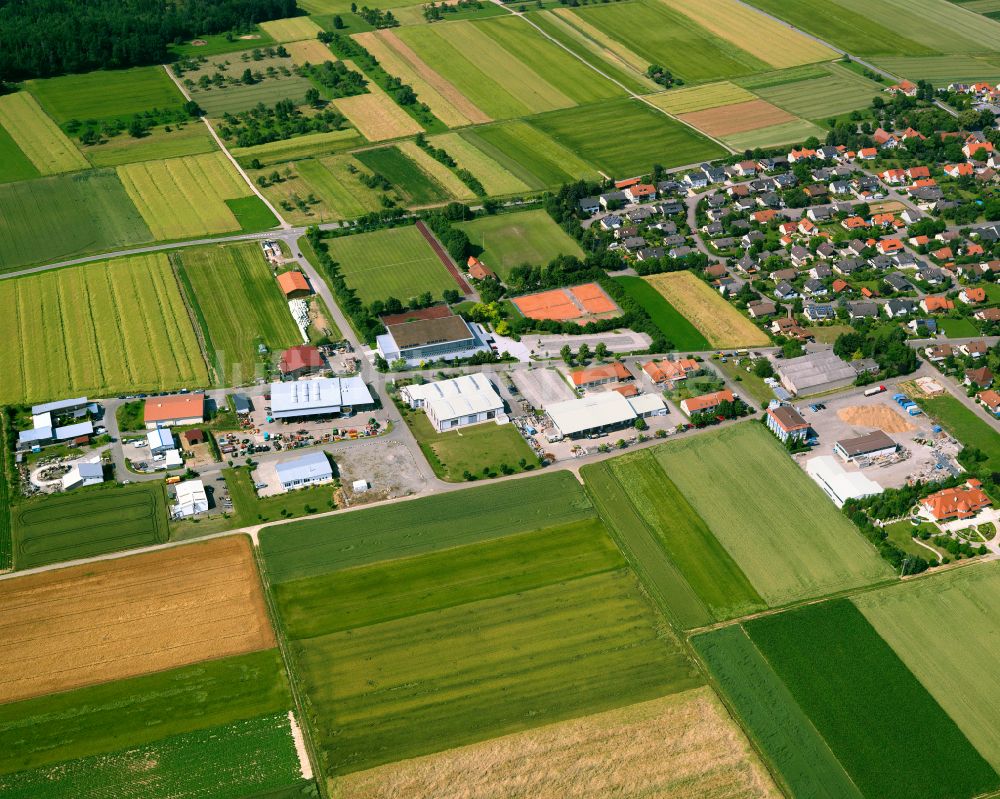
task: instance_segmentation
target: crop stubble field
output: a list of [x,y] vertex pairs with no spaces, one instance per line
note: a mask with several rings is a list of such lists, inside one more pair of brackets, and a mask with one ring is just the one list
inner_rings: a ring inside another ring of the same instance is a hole
[[44,341],[47,345],[27,351],[9,346],[0,357],[6,376],[0,389],[0,402],[35,402],[82,394],[112,393],[123,390],[162,390],[184,385],[204,385],[207,381],[207,369],[174,276],[164,254],[149,254],[84,265],[0,282],[0,301],[9,312],[0,321],[0,334],[8,341]]
[[667,340],[673,344],[676,349],[686,351],[704,351],[711,346],[707,338],[655,288],[641,277],[624,276],[615,279],[629,295],[643,307],[663,333]]

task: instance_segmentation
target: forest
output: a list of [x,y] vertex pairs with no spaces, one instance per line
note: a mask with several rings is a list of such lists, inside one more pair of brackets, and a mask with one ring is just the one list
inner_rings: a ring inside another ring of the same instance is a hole
[[112,69],[163,63],[170,60],[168,45],[211,34],[243,30],[258,22],[293,16],[297,13],[296,0],[192,0],[182,3],[158,0],[0,0],[0,84],[32,78],[82,72],[103,68]]

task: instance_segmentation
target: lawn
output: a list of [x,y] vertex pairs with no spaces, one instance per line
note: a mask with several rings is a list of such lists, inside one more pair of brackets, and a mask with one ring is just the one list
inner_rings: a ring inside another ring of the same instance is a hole
[[325,518],[300,521],[286,526],[262,530],[260,537],[261,551],[272,584],[396,558],[411,556],[527,531],[592,518],[595,513],[581,486],[569,472],[558,471],[522,479],[440,494]]
[[704,351],[710,348],[709,342],[690,321],[676,310],[661,293],[642,278],[625,276],[615,279],[625,290],[647,313],[675,348],[684,351]]
[[505,465],[511,472],[519,472],[525,468],[519,463],[537,464],[538,460],[518,430],[511,424],[500,425],[490,422],[464,427],[459,430],[437,433],[424,413],[409,412],[404,414],[405,420],[436,475],[445,481],[462,482],[466,473],[482,478],[486,469],[493,475],[502,472]]
[[157,482],[123,486],[110,485],[51,496],[17,505],[13,512],[14,563],[19,570],[61,561],[78,559],[166,542],[167,538],[166,503],[162,483]]
[[397,146],[365,150],[354,153],[354,157],[373,172],[386,178],[410,205],[426,205],[441,202],[449,198],[449,194],[442,185],[425,172]]
[[480,248],[478,257],[503,279],[507,277],[513,267],[525,264],[536,266],[544,266],[560,255],[569,255],[582,258],[583,253],[579,246],[552,218],[545,210],[537,209],[517,213],[486,216],[459,225],[467,234],[474,247]]
[[152,128],[147,135],[137,139],[127,135],[117,136],[101,144],[81,148],[84,155],[95,167],[110,167],[143,161],[153,161],[212,152],[218,148],[205,125],[198,121],[193,121],[182,126],[172,125]]
[[410,226],[335,238],[328,241],[330,253],[337,262],[348,284],[356,290],[359,297],[364,303],[396,297],[404,302],[427,291],[438,297],[444,290],[457,288],[456,282],[415,226]]
[[815,799],[862,799],[862,795],[787,689],[739,626],[733,625],[690,639],[694,650],[704,662],[716,688],[790,795]]
[[[756,619],[745,625],[747,632],[864,796],[888,799],[918,796],[928,799],[978,795],[1000,788],[1000,778],[869,622],[847,599],[802,607],[779,615]],[[915,739],[933,741],[933,757],[922,747],[912,745]]]
[[290,314],[285,300],[257,242],[228,245],[216,245],[180,250],[173,255],[181,280],[202,330],[205,348],[216,371],[216,379],[224,385],[242,385],[255,379],[261,370],[257,346],[262,342],[274,355],[288,347],[301,343],[301,335]]
[[103,396],[123,391],[160,391],[184,386],[197,387],[208,384],[207,368],[176,281],[165,255],[149,254],[89,264],[0,282],[0,305],[9,311],[0,320],[0,335],[5,341],[47,342],[29,352],[21,347],[6,347],[0,355],[5,378],[0,388],[0,403],[38,402],[85,394]]
[[665,300],[703,334],[711,347],[766,346],[770,343],[769,337],[741,314],[706,283],[688,271],[682,271],[651,276],[645,279]]
[[228,527],[245,526],[273,520],[307,516],[317,512],[326,512],[333,508],[333,499],[335,484],[319,485],[265,498],[257,497],[248,467],[239,467],[222,471],[234,505],[235,514],[233,523]]
[[798,116],[809,119],[824,119],[841,115],[868,106],[872,98],[883,92],[883,86],[856,74],[836,63],[825,66],[830,74],[825,77],[793,82],[767,88],[756,89],[756,93],[769,102]]
[[656,0],[635,0],[604,6],[595,5],[572,9],[573,13],[623,45],[650,64],[659,64],[690,83],[694,83],[747,74],[768,69],[769,65],[731,42],[718,38],[689,17]]
[[[946,392],[934,397],[926,397],[918,393],[914,393],[914,398],[927,414],[934,418],[965,446],[975,446],[987,456],[987,460],[982,464],[984,468],[994,471],[1000,470],[1000,433],[977,414]],[[982,409],[983,414],[988,413]]]
[[118,119],[129,121],[134,115],[153,109],[180,109],[186,101],[163,67],[151,66],[124,70],[99,71],[28,81],[26,85],[42,106],[60,125],[74,119],[82,121],[94,119],[102,121]]
[[145,220],[156,239],[178,239],[240,230],[240,223],[225,201],[252,196],[251,190],[222,152],[207,154],[127,165],[118,168],[118,174],[126,190]]
[[679,166],[712,159],[724,155],[722,148],[691,129],[639,101],[628,99],[550,113],[533,118],[532,123],[559,143],[572,150],[604,172],[615,177],[629,177],[647,172],[657,163],[667,167]]
[[737,564],[714,536],[705,523],[663,471],[651,450],[644,451],[612,460],[610,464],[612,472],[623,487],[637,513],[641,516],[664,550],[705,604],[717,621],[750,614],[764,609],[766,605]]
[[45,114],[31,95],[24,91],[0,97],[0,124],[40,173],[45,175],[76,171],[88,168],[89,164],[73,144],[50,118]]
[[979,330],[972,321],[967,318],[956,319],[944,317],[937,321],[941,329],[948,338],[971,338],[979,335]]
[[1000,623],[993,612],[1000,600],[1000,575],[996,562],[947,572],[931,580],[920,580],[901,586],[856,596],[853,601],[875,629],[946,711],[995,770],[1000,768],[1000,689],[993,680],[983,680],[982,675],[991,673],[1000,651]]
[[39,170],[18,146],[6,129],[0,123],[0,183],[12,182],[32,179],[41,176]]
[[499,196],[523,193],[532,190],[529,185],[473,145],[459,133],[448,133],[428,138],[431,144],[435,147],[445,150],[456,162],[460,168],[467,169],[480,181],[489,196]]
[[721,372],[731,380],[739,384],[738,388],[747,394],[754,401],[763,407],[776,398],[773,390],[759,377],[751,371],[747,372],[745,367],[753,362],[748,358],[743,359],[727,358],[725,364],[718,360],[712,362],[713,367]]
[[891,571],[860,534],[794,462],[763,425],[753,422],[748,422],[657,447],[655,453],[664,471],[698,513],[768,605],[773,606],[871,584],[892,577]]

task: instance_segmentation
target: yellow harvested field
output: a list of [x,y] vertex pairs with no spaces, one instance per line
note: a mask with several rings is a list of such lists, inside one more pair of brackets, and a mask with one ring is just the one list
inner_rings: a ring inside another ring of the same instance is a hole
[[408,157],[416,163],[418,167],[440,185],[453,197],[460,200],[469,200],[474,199],[475,195],[458,177],[451,169],[434,159],[411,140],[398,143],[397,147]]
[[694,127],[699,129],[712,136],[719,137],[796,121],[796,117],[788,112],[761,99],[755,99],[750,101],[678,115],[679,119]]
[[706,283],[688,271],[652,275],[645,278],[674,308],[689,320],[708,340],[713,347],[765,346],[770,342],[769,337],[741,314]]
[[5,610],[0,625],[0,638],[4,643],[4,656],[0,664],[0,704],[238,654],[274,647],[275,643],[248,539],[239,535],[150,553],[39,573],[0,582],[0,602]]
[[776,799],[781,795],[741,733],[708,687],[702,688],[566,722],[562,722],[460,748],[348,775],[332,783],[330,793],[343,799],[387,799],[400,796],[409,799],[494,799],[498,797],[530,797],[534,799],[590,799],[594,797],[643,797],[647,799]]
[[302,16],[260,23],[260,28],[270,35],[278,42],[284,43],[316,38],[317,34],[321,32],[322,28],[307,16]]
[[286,48],[295,64],[300,65],[307,63],[314,64],[321,64],[327,61],[334,61],[338,60],[326,45],[314,38],[288,43]]
[[117,170],[123,185],[156,239],[177,239],[212,233],[221,233],[239,230],[240,224],[224,201],[249,196],[253,193],[222,152],[125,165]]
[[488,194],[494,196],[527,192],[531,190],[529,186],[484,153],[465,140],[457,133],[449,133],[430,137],[429,140],[433,146],[444,149],[457,163],[462,168],[469,170],[482,184]]
[[387,29],[382,31],[356,34],[353,38],[364,47],[382,64],[386,71],[412,86],[420,101],[426,103],[437,117],[450,128],[491,121],[489,117],[463,95],[454,85],[432,70],[404,43]]
[[47,116],[32,96],[25,91],[0,97],[0,124],[39,171],[44,175],[88,169],[90,165],[81,153],[63,133],[51,118]]
[[765,15],[739,0],[661,0],[665,5],[684,14],[717,36],[730,42],[776,68],[785,68],[837,58],[839,54],[805,35]]
[[673,114],[684,114],[758,99],[755,95],[745,89],[727,81],[677,89],[654,95],[650,95],[645,98],[661,109]]
[[[422,126],[406,113],[392,98],[373,82],[368,82],[369,93],[355,96],[335,99],[333,103],[342,113],[346,115],[354,127],[369,141],[376,142],[412,135],[423,132]],[[345,61],[349,68],[358,70],[352,62]]]

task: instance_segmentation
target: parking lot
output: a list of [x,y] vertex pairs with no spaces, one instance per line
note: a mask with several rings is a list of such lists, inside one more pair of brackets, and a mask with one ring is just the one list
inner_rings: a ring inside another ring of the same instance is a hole
[[566,400],[573,399],[577,396],[564,377],[554,368],[518,369],[512,372],[511,376],[522,397],[534,408],[542,408],[550,404]]

